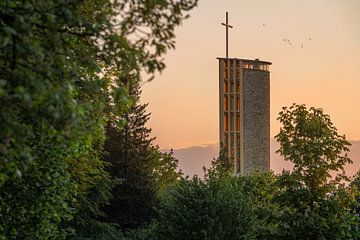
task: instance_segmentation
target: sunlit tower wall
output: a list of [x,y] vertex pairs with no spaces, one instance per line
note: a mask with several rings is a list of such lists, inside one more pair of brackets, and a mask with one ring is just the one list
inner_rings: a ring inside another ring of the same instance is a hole
[[219,121],[220,125],[220,146],[225,148],[228,157],[233,160],[234,166],[233,172],[237,175],[250,173],[257,170],[264,171],[270,170],[270,75],[269,66],[271,62],[257,60],[251,60],[232,58],[218,58],[219,64],[219,103],[220,117]]

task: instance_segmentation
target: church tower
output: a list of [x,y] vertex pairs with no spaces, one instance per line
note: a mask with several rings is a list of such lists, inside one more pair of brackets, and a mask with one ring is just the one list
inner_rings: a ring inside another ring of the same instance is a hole
[[263,171],[270,170],[270,75],[269,68],[270,62],[262,61],[258,59],[252,60],[233,58],[218,58],[219,64],[219,74],[220,138],[221,147],[225,148],[227,155],[234,163],[234,174],[246,174],[258,170]]
[[272,63],[266,61],[241,59],[228,57],[228,32],[229,28],[233,28],[228,21],[228,12],[226,12],[226,22],[221,24],[226,27],[226,58],[218,58],[219,64],[219,101],[220,147],[225,149],[228,157],[234,164],[233,170],[235,175],[250,173],[257,170],[264,171],[270,170],[270,76],[269,67]]

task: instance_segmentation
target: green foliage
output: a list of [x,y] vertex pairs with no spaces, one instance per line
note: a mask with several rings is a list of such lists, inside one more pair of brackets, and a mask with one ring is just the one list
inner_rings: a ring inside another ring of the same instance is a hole
[[[120,126],[123,121],[122,115],[134,102],[128,94],[127,85],[128,81],[137,82],[140,78],[140,69],[150,74],[160,71],[165,67],[162,58],[166,51],[174,47],[174,29],[187,17],[183,14],[197,5],[197,0],[162,1],[58,0],[21,1],[15,0],[0,0],[0,196],[0,239],[44,239],[65,238],[65,233],[59,227],[59,223],[68,221],[74,211],[82,217],[85,209],[89,210],[85,219],[101,214],[97,208],[107,201],[112,181],[104,170],[104,164],[99,156],[104,139],[104,127],[109,118]],[[99,195],[96,200],[92,198],[93,190]],[[95,202],[91,208],[90,200]]]
[[[109,163],[108,170],[111,176],[120,179],[122,184],[115,186],[112,192],[113,197],[110,202],[110,205],[104,208],[107,216],[106,221],[118,224],[123,229],[138,227],[149,222],[153,215],[152,207],[155,203],[155,186],[152,177],[154,150],[152,146],[153,139],[149,136],[151,131],[145,125],[150,116],[146,112],[146,104],[136,104],[131,107],[127,113],[122,116],[126,119],[126,125],[120,130],[115,126],[110,124],[107,128],[107,138],[105,144],[105,149],[106,154],[104,159]],[[129,88],[129,94],[138,100],[140,92],[139,85],[130,83]]]
[[257,216],[258,208],[269,205],[273,191],[272,186],[274,182],[274,176],[270,173],[263,173],[250,176],[235,177],[227,176],[223,176],[216,178],[211,177],[206,180],[202,180],[196,177],[190,180],[182,179],[178,185],[169,191],[163,197],[158,211],[159,215],[156,231],[158,239],[248,239],[252,236],[252,232],[260,221]]
[[[349,149],[350,143],[345,140],[345,136],[340,136],[330,119],[330,117],[324,113],[322,109],[311,108],[308,110],[305,105],[294,105],[289,108],[284,107],[278,118],[283,125],[279,133],[276,137],[277,141],[282,145],[278,151],[287,161],[289,160],[294,163],[293,175],[301,176],[305,184],[311,188],[323,187],[331,176],[329,171],[336,171],[337,173],[335,181],[348,180],[344,172],[344,164],[353,162],[346,156]],[[337,171],[342,171],[339,174]]]
[[[69,219],[70,209],[68,205],[69,189],[73,192],[74,186],[66,171],[67,161],[78,154],[78,144],[87,146],[91,133],[83,130],[85,126],[81,105],[76,102],[77,90],[72,82],[72,75],[76,70],[67,64],[70,49],[61,38],[72,40],[72,35],[60,31],[69,20],[80,25],[80,19],[74,14],[76,6],[62,3],[56,4],[50,1],[0,1],[0,45],[1,49],[0,54],[1,89],[0,104],[2,108],[0,115],[0,193],[0,212],[1,218],[0,237],[14,239],[35,239],[54,238],[60,234],[57,226],[61,220]],[[75,63],[80,59],[72,59]]]
[[227,155],[227,150],[221,145],[220,151],[219,153],[219,157],[211,161],[211,166],[209,169],[203,168],[204,172],[204,175],[205,179],[210,179],[219,178],[223,176],[227,176],[231,174],[232,174],[233,168],[233,162]]
[[356,201],[352,207],[353,211],[353,212],[359,220],[360,222],[360,171],[358,171],[356,175],[354,177],[350,185],[354,190],[356,195]]
[[106,240],[119,239],[123,235],[118,229],[117,225],[112,223],[102,222],[100,219],[106,216],[102,209],[107,204],[109,204],[109,200],[112,198],[111,191],[119,181],[111,179],[109,175],[105,172],[92,178],[93,182],[92,186],[88,188],[86,192],[80,192],[75,203],[76,210],[74,217],[69,226],[72,230],[72,234],[69,234],[69,238],[78,240],[93,239]]
[[156,228],[156,224],[151,224],[143,228],[139,228],[126,232],[125,235],[124,240],[157,240]]
[[107,133],[107,140],[105,145],[105,149],[108,154],[105,160],[112,164],[108,169],[111,176],[121,179],[121,184],[115,186],[112,192],[112,198],[109,205],[104,208],[107,217],[104,218],[105,221],[118,224],[121,228],[125,229],[138,227],[148,223],[153,216],[153,211],[152,207],[155,203],[155,186],[152,177],[152,170],[151,166],[152,156],[152,151],[146,142],[139,142],[139,139],[130,138],[125,132],[126,130],[119,131],[117,128],[109,126]]
[[129,92],[136,102],[123,117],[126,119],[126,125],[120,130],[113,125],[109,125],[107,129],[107,137],[105,145],[105,160],[110,163],[108,170],[111,176],[116,178],[121,179],[121,183],[114,188],[112,192],[113,197],[110,205],[104,208],[107,216],[105,220],[119,225],[121,229],[132,229],[148,225],[155,214],[154,209],[158,201],[157,197],[169,186],[175,184],[180,176],[176,169],[178,161],[173,157],[172,152],[168,153],[162,153],[157,146],[152,145],[154,138],[150,138],[151,129],[147,128],[146,124],[150,116],[146,111],[147,104],[139,104],[140,90],[139,84],[135,83],[129,83]]
[[182,175],[182,171],[178,171],[178,161],[173,155],[173,151],[167,152],[161,152],[157,145],[153,150],[154,157],[153,166],[153,178],[155,183],[155,187],[156,193],[159,196],[165,192],[166,192],[167,188],[171,187],[177,184]]
[[[279,192],[274,199],[280,210],[280,214],[277,231],[273,239],[356,239],[359,235],[357,218],[349,211],[354,199],[354,195],[351,189],[346,189],[342,181],[348,180],[343,171],[344,164],[352,162],[347,156],[349,144],[344,136],[340,136],[330,119],[321,109],[312,108],[308,109],[303,105],[293,105],[289,108],[284,107],[278,118],[282,124],[280,132],[275,138],[282,144],[278,151],[285,159],[294,163],[294,168],[292,172],[284,172],[278,179]],[[331,173],[335,175],[335,179],[331,179]]]
[[64,152],[61,145],[57,147],[45,140],[42,142],[38,142],[32,146],[32,151],[43,158],[34,159],[32,164],[27,167],[26,171],[23,171],[21,177],[15,178],[11,181],[6,181],[1,185],[0,200],[0,239],[43,239],[45,235],[48,239],[62,236],[66,233],[58,230],[57,225],[62,219],[69,219],[70,215],[70,210],[65,200],[68,198],[67,191],[70,180],[65,171],[65,162],[55,157],[55,153],[60,154]]
[[280,115],[279,119],[283,125],[279,133],[276,137],[281,145],[279,152],[285,159],[294,163],[293,171],[284,171],[280,176],[275,176],[271,173],[254,173],[250,175],[235,177],[230,174],[226,159],[221,156],[212,162],[212,167],[207,171],[204,181],[195,176],[192,180],[183,179],[177,184],[168,189],[161,195],[160,204],[157,210],[158,216],[148,229],[132,232],[134,239],[312,239],[359,239],[359,223],[358,206],[355,200],[358,178],[355,178],[350,187],[346,187],[344,183],[347,179],[343,171],[343,164],[352,162],[346,155],[348,143],[343,136],[339,136],[329,117],[320,109],[310,108],[309,110],[303,105],[294,105],[289,108],[284,108]]

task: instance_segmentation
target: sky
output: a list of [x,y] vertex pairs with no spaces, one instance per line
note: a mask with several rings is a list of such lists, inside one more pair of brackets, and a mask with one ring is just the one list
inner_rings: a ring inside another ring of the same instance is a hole
[[[273,62],[270,67],[271,77],[271,113],[270,118],[271,138],[279,132],[280,125],[276,119],[278,114],[283,106],[289,106],[293,103],[303,103],[307,105],[322,108],[329,115],[340,133],[345,135],[348,140],[360,141],[360,0],[253,0],[249,1],[237,0],[200,0],[197,8],[190,12],[191,17],[185,21],[176,31],[176,48],[165,56],[166,69],[152,81],[143,85],[142,102],[149,103],[148,110],[152,114],[148,124],[156,138],[156,143],[163,149],[195,149],[202,146],[217,145],[219,136],[218,69],[217,57],[223,57],[225,53],[225,29],[221,24],[225,19],[225,12],[229,11],[229,23],[234,26],[229,32],[229,57],[263,60]],[[179,161],[186,161],[193,156],[191,152]],[[275,166],[276,157],[272,157],[270,165]],[[291,43],[286,42],[282,39],[289,39]]]

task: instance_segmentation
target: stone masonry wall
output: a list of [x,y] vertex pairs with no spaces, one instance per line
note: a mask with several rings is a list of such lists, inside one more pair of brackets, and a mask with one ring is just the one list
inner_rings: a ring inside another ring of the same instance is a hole
[[244,69],[243,78],[243,119],[244,163],[244,174],[257,170],[270,170],[270,73],[266,71],[246,69]]

